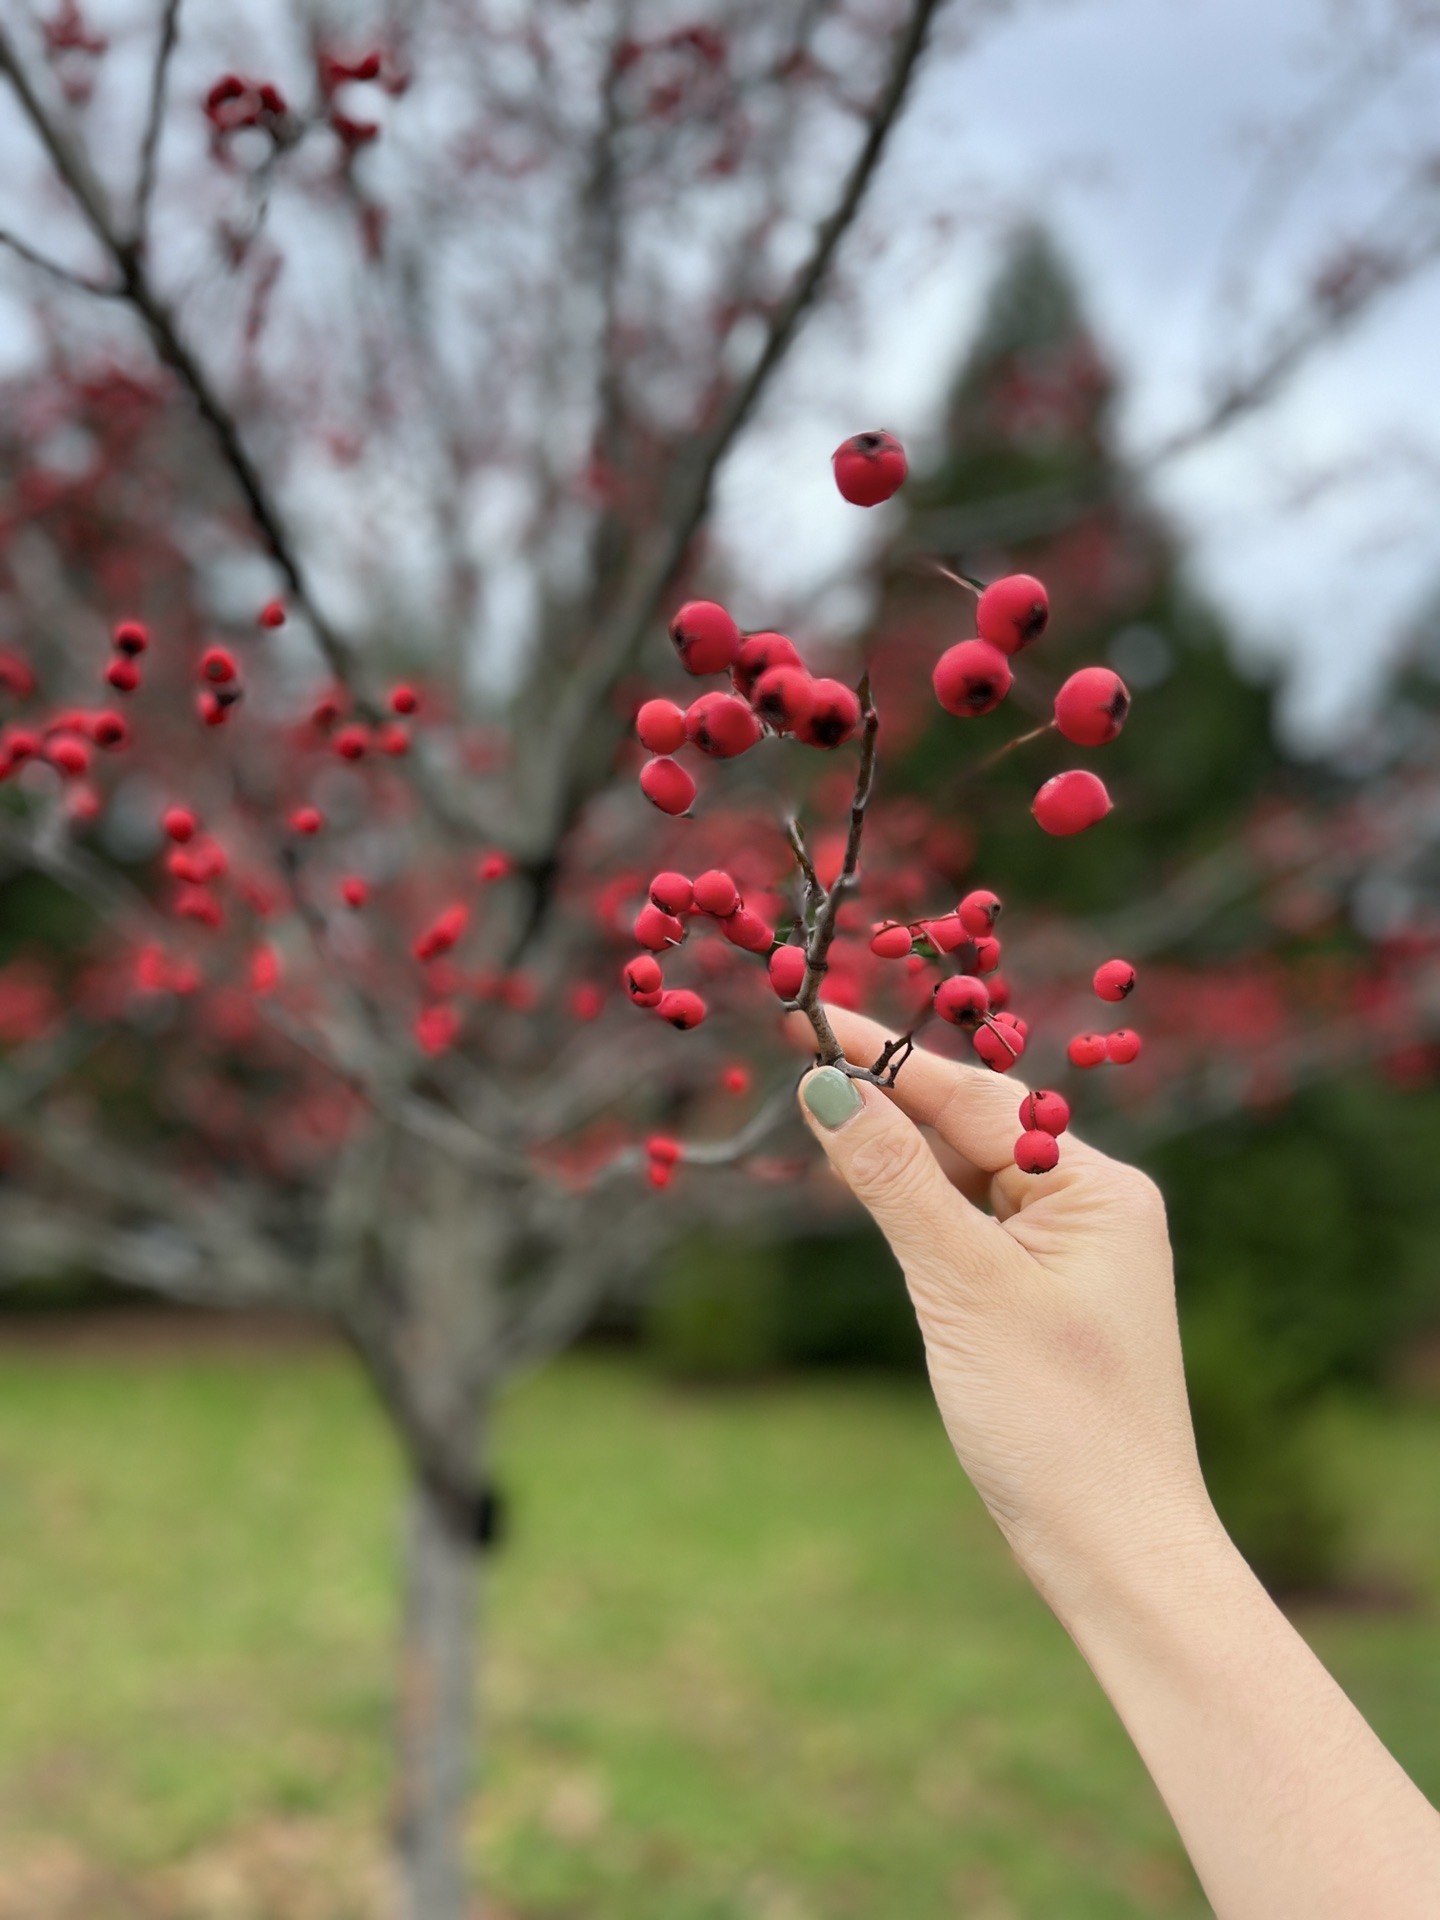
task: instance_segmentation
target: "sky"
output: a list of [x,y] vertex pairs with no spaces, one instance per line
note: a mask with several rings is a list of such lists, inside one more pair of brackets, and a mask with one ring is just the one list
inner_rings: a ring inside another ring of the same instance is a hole
[[[816,450],[863,426],[890,425],[923,455],[941,391],[972,324],[1008,223],[1030,211],[1050,223],[1075,269],[1100,339],[1125,378],[1124,443],[1139,454],[1202,413],[1218,373],[1256,353],[1315,261],[1339,238],[1375,233],[1398,174],[1424,147],[1440,76],[1440,23],[1406,38],[1388,32],[1390,8],[1294,0],[1043,0],[1002,9],[968,49],[957,48],[956,20],[943,27],[872,204],[871,231],[915,234],[922,209],[958,212],[961,228],[939,245],[891,247],[892,271],[865,271],[859,326],[815,325],[755,439],[725,475],[720,522],[727,545],[762,590],[803,595],[844,568],[862,534],[832,493]],[[1440,380],[1440,273],[1398,290],[1343,339],[1321,351],[1262,413],[1157,474],[1155,492],[1189,540],[1196,579],[1230,615],[1248,657],[1282,672],[1285,721],[1297,745],[1325,745],[1361,716],[1416,611],[1440,582]],[[1237,263],[1243,265],[1244,299],[1233,298]],[[1267,182],[1291,178],[1284,195],[1267,194]]]

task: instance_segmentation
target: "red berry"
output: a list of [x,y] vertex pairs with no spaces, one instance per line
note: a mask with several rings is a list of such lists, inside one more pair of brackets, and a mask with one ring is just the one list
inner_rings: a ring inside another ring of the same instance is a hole
[[939,953],[953,952],[971,938],[957,914],[953,914],[922,923],[922,931]]
[[[401,757],[409,752],[411,743],[409,733],[396,722],[386,722],[377,727],[374,736],[374,744],[380,752],[390,757]],[[345,751],[339,745],[339,736],[337,736],[337,751]],[[359,758],[359,754],[347,754],[346,757]],[[354,730],[363,736],[363,727]]]
[[638,944],[656,951],[661,951],[683,942],[685,930],[679,919],[650,903],[641,909],[634,922],[633,933]]
[[749,1090],[751,1083],[751,1075],[749,1069],[741,1064],[732,1064],[723,1070],[721,1078],[722,1085],[727,1092],[739,1096],[744,1094]]
[[687,989],[679,989],[662,992],[655,1010],[659,1017],[683,1032],[698,1026],[706,1018],[707,1005],[699,994]]
[[1137,978],[1135,969],[1131,964],[1121,959],[1111,959],[1096,970],[1093,979],[1094,992],[1103,1000],[1111,1003],[1123,1001],[1134,989]]
[[911,952],[913,941],[908,927],[892,923],[882,923],[876,928],[870,943],[871,951],[880,957],[890,959],[906,958]]
[[774,631],[762,631],[750,635],[743,640],[732,668],[732,679],[737,692],[749,700],[761,677],[773,669],[783,666],[803,669],[803,662],[795,645],[787,636]]
[[1141,1051],[1142,1043],[1139,1034],[1128,1028],[1112,1031],[1106,1038],[1105,1046],[1106,1056],[1110,1063],[1117,1065],[1126,1065],[1134,1061]]
[[805,979],[807,967],[805,950],[798,945],[788,944],[776,948],[770,955],[768,969],[772,986],[781,1000],[792,1001],[799,995]]
[[499,851],[492,851],[482,856],[476,863],[474,871],[478,880],[485,884],[509,877],[514,871],[514,863],[508,855]]
[[700,874],[693,883],[692,894],[695,908],[705,914],[724,919],[736,911],[740,904],[740,892],[732,876],[723,870],[713,869]]
[[281,964],[279,955],[274,947],[267,944],[257,948],[251,957],[250,970],[250,983],[252,991],[259,995],[264,995],[272,991],[279,981],[281,973]]
[[648,1007],[658,1004],[663,986],[663,975],[659,963],[649,953],[635,956],[625,967],[623,977],[626,993],[635,1004]]
[[1023,1054],[1026,1042],[1025,1035],[1018,1026],[1003,1023],[997,1018],[994,1024],[981,1026],[972,1035],[972,1044],[976,1053],[991,1070],[1002,1073],[1009,1071]]
[[1024,1132],[1016,1142],[1014,1150],[1014,1163],[1021,1172],[1039,1174],[1052,1170],[1059,1161],[1059,1142],[1050,1131],[1036,1129]]
[[972,937],[975,954],[973,971],[979,975],[993,974],[999,965],[1001,956],[1001,943],[992,936]]
[[237,678],[237,666],[233,655],[225,647],[213,646],[205,650],[200,663],[200,673],[205,680],[218,685],[227,684]]
[[808,745],[828,749],[838,747],[851,737],[860,726],[861,712],[859,698],[849,687],[832,679],[816,679],[811,684],[811,707],[803,722],[796,729],[796,738]]
[[117,712],[108,709],[97,712],[91,719],[90,728],[91,737],[97,745],[105,749],[117,749],[124,746],[129,740],[129,726],[125,719]]
[[1069,836],[1098,823],[1111,809],[1112,803],[1104,785],[1097,776],[1085,770],[1070,770],[1056,775],[1042,785],[1032,803],[1032,813],[1043,830],[1055,836]]
[[1075,672],[1064,682],[1054,700],[1055,725],[1065,738],[1083,746],[1099,746],[1115,738],[1123,727],[1130,705],[1130,695],[1119,675],[1105,667],[1088,667]]
[[1072,1037],[1067,1047],[1067,1055],[1072,1065],[1086,1069],[1096,1067],[1105,1061],[1107,1053],[1106,1036],[1094,1033],[1083,1033]]
[[775,941],[774,930],[758,915],[742,907],[721,922],[721,928],[727,940],[744,950],[763,955],[768,954]]
[[114,659],[107,665],[104,675],[106,682],[117,691],[124,693],[134,692],[139,687],[141,680],[139,669],[130,658],[122,656]]
[[272,630],[280,628],[285,624],[287,615],[283,600],[273,599],[264,605],[258,615],[258,624],[263,628]]
[[444,1004],[434,1004],[425,1007],[417,1014],[413,1029],[415,1038],[422,1051],[431,1056],[438,1055],[448,1050],[458,1037],[462,1023],[459,1011],[454,1007]]
[[358,910],[366,905],[370,896],[370,887],[366,880],[358,876],[350,875],[343,878],[341,884],[341,892],[343,900],[350,908]]
[[837,487],[844,500],[863,507],[872,507],[891,498],[907,477],[908,465],[903,447],[895,436],[884,430],[873,430],[860,433],[843,442],[831,458]]
[[755,745],[761,736],[760,724],[750,706],[740,696],[718,692],[704,694],[690,706],[685,715],[686,738],[701,751],[714,758],[736,757]]
[[689,878],[677,872],[665,871],[655,875],[650,882],[649,897],[653,905],[667,914],[678,916],[688,911],[692,904],[693,888]]
[[651,1159],[647,1163],[647,1178],[650,1185],[658,1190],[670,1186],[674,1176],[674,1168],[663,1162]]
[[1065,1131],[1070,1121],[1070,1108],[1063,1096],[1051,1090],[1040,1090],[1026,1095],[1020,1106],[1019,1113],[1020,1125],[1027,1131],[1039,1130],[1057,1136]]
[[656,757],[647,762],[640,774],[640,785],[645,796],[661,811],[671,815],[681,815],[687,812],[696,797],[696,785],[691,775],[672,758]]
[[751,696],[755,712],[763,722],[778,732],[797,732],[808,720],[813,709],[815,684],[803,666],[779,665],[767,670],[753,685]]
[[416,958],[423,961],[429,961],[451,951],[462,939],[469,922],[469,908],[463,903],[456,902],[446,907],[417,937],[413,944],[412,950]]
[[291,813],[289,820],[290,827],[295,833],[307,836],[312,836],[320,832],[324,823],[323,816],[318,808],[311,806],[300,806]]
[[392,711],[398,715],[407,716],[414,714],[420,705],[418,692],[410,684],[401,683],[392,688],[389,695],[389,704]]
[[990,995],[992,1011],[998,1012],[1008,1007],[1012,992],[1011,986],[1007,977],[999,973],[995,973],[987,978],[987,985]]
[[955,909],[966,932],[976,937],[990,934],[1002,910],[1002,904],[998,896],[986,890],[974,890],[966,895]]
[[210,727],[216,727],[225,723],[230,706],[213,690],[205,689],[198,695],[196,703],[197,710],[204,724]]
[[695,676],[725,672],[736,659],[740,646],[739,630],[726,609],[717,603],[706,601],[691,601],[682,606],[671,621],[669,631],[684,668]]
[[937,700],[944,710],[959,717],[978,716],[991,712],[1004,700],[1013,683],[1013,676],[1004,653],[984,640],[970,639],[954,645],[941,655],[933,670],[932,683]]
[[997,580],[980,595],[975,613],[979,636],[1008,655],[1013,655],[1038,639],[1045,629],[1048,617],[1048,596],[1042,583],[1030,575],[1016,574]]
[[90,763],[90,750],[88,744],[76,734],[58,733],[50,738],[45,745],[45,755],[63,776],[71,779],[86,773]]
[[149,647],[149,633],[144,624],[135,620],[123,620],[116,625],[112,634],[112,644],[119,653],[129,656],[139,656]]
[[972,1029],[978,1026],[989,1007],[989,994],[982,981],[969,975],[955,975],[941,982],[934,994],[934,1007],[939,1016],[952,1024]]
[[175,903],[175,912],[180,917],[214,929],[223,923],[223,909],[217,898],[203,886],[193,885],[183,888]]
[[645,702],[636,715],[636,732],[643,746],[653,753],[670,755],[686,743],[685,712],[672,701],[658,698]]
[[670,1166],[677,1164],[683,1156],[683,1148],[679,1142],[670,1137],[661,1135],[651,1135],[645,1142],[645,1151],[651,1160]]
[[576,982],[569,992],[569,1007],[573,1016],[584,1023],[598,1019],[603,1010],[604,996],[600,987],[592,982]]
[[363,725],[352,723],[337,730],[332,739],[333,750],[341,757],[353,762],[363,757],[369,744],[369,732]]
[[197,829],[198,821],[194,811],[177,805],[166,809],[161,818],[162,829],[167,837],[178,844],[184,844],[192,839]]

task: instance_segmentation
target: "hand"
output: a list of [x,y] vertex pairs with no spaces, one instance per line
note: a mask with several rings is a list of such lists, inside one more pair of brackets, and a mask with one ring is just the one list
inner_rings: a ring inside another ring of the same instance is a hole
[[[901,1070],[891,1095],[823,1068],[802,1082],[802,1109],[835,1170],[873,1215],[900,1262],[922,1329],[933,1390],[956,1454],[1026,1570],[1063,1617],[1099,1584],[1106,1587],[1142,1557],[1150,1567],[1180,1544],[1220,1533],[1200,1475],[1184,1383],[1164,1205],[1153,1181],[1066,1132],[1057,1168],[1039,1176],[1020,1172],[1012,1160],[1025,1088],[1014,1077],[954,1064],[918,1048]],[[875,1023],[837,1009],[826,1009],[849,1059],[874,1059],[887,1036]]]

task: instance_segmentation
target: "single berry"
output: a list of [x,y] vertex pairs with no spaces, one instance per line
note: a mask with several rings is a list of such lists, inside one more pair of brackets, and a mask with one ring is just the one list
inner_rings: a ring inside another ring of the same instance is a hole
[[417,937],[411,950],[420,961],[429,961],[453,950],[463,937],[469,922],[469,908],[463,903],[456,902],[446,907]]
[[107,709],[93,714],[90,724],[90,734],[95,744],[105,749],[118,749],[127,743],[130,736],[128,723],[120,713]]
[[105,670],[104,677],[107,683],[118,692],[125,693],[135,692],[141,682],[141,675],[133,660],[122,655],[109,662]]
[[656,698],[644,703],[637,712],[635,725],[637,735],[645,749],[657,754],[671,754],[684,745],[686,740],[685,712],[678,705],[666,699]]
[[837,488],[847,502],[864,507],[872,507],[891,498],[907,477],[908,465],[903,446],[893,434],[882,430],[871,430],[853,436],[836,449],[831,461]]
[[934,1008],[939,1016],[952,1024],[972,1029],[979,1025],[989,1008],[989,996],[983,982],[973,976],[955,975],[941,982],[934,995]]
[[957,914],[953,914],[922,923],[922,932],[939,953],[953,952],[971,938]]
[[56,733],[45,744],[45,756],[65,778],[75,778],[87,772],[90,762],[90,751],[88,743],[77,735],[69,733]]
[[647,904],[640,911],[634,923],[633,934],[638,944],[657,952],[682,943],[686,932],[680,919],[651,904]]
[[870,944],[871,951],[880,957],[890,959],[904,958],[910,955],[913,942],[910,930],[907,926],[891,923],[882,923],[875,928]]
[[1110,811],[1113,804],[1104,785],[1097,776],[1085,770],[1071,770],[1055,775],[1041,786],[1032,803],[1032,813],[1043,830],[1057,836],[1073,835],[1099,822]]
[[432,1056],[444,1053],[453,1045],[459,1034],[462,1022],[460,1013],[456,1008],[442,1003],[426,1006],[417,1014],[413,1029],[416,1040],[422,1051]]
[[648,1007],[658,1004],[663,988],[663,975],[660,965],[650,953],[635,956],[625,967],[623,977],[626,993],[635,1004]]
[[739,888],[731,875],[723,870],[713,869],[700,874],[693,882],[692,894],[694,907],[702,913],[723,919],[736,911],[740,904]]
[[647,1161],[646,1172],[648,1182],[654,1189],[663,1190],[670,1185],[674,1177],[674,1168],[670,1165],[652,1158]]
[[1048,617],[1048,596],[1042,583],[1030,575],[1016,574],[1001,578],[983,591],[977,603],[976,622],[979,636],[1008,655],[1013,655],[1037,640],[1044,631]]
[[992,1011],[999,1012],[1008,1007],[1012,994],[1011,985],[1007,977],[999,973],[995,973],[987,978],[987,985],[990,995]]
[[229,710],[229,705],[216,690],[207,688],[201,691],[196,700],[196,708],[204,724],[209,727],[216,727],[225,723]]
[[343,878],[341,884],[341,894],[346,905],[357,911],[366,905],[370,896],[370,887],[366,880],[359,876],[349,875]]
[[600,1017],[604,1006],[604,995],[602,989],[593,982],[583,981],[576,983],[571,987],[568,998],[569,1010],[576,1019],[588,1023]]
[[992,936],[972,936],[974,951],[973,971],[980,976],[993,974],[1000,964],[1001,954],[1001,942]]
[[112,645],[121,655],[137,656],[146,651],[150,643],[148,630],[144,624],[135,620],[123,620],[116,625],[112,634]]
[[224,915],[220,901],[204,887],[196,885],[184,887],[175,903],[175,912],[180,917],[214,929],[222,924]]
[[389,706],[395,714],[403,716],[413,715],[420,705],[418,692],[410,684],[401,683],[392,688],[389,695]]
[[509,877],[514,871],[514,864],[511,858],[503,852],[496,850],[485,854],[476,862],[474,871],[477,879],[483,883],[489,883]]
[[665,871],[655,875],[650,882],[649,897],[652,904],[665,913],[678,916],[688,911],[692,904],[693,888],[689,878],[677,872]]
[[774,930],[758,915],[742,907],[721,922],[721,929],[728,941],[746,951],[766,956],[774,944],[775,938]]
[[1067,1056],[1073,1066],[1086,1069],[1095,1067],[1103,1063],[1107,1056],[1106,1036],[1094,1033],[1083,1033],[1072,1037],[1067,1047]]
[[834,679],[816,679],[811,686],[811,707],[803,722],[796,729],[796,737],[807,745],[828,749],[836,748],[852,737],[860,725],[861,711],[859,699],[852,689]]
[[959,918],[967,933],[977,936],[991,934],[1002,910],[1002,904],[998,896],[986,890],[974,890],[963,897],[956,910]]
[[273,630],[282,627],[286,622],[287,615],[283,600],[273,599],[263,606],[257,617],[258,624],[263,628]]
[[1126,1065],[1134,1061],[1141,1052],[1142,1043],[1139,1034],[1129,1029],[1114,1030],[1107,1036],[1105,1046],[1106,1056],[1111,1064]]
[[699,994],[686,988],[663,991],[655,1008],[657,1015],[679,1030],[690,1030],[702,1023],[708,1010],[705,1002]]
[[1104,744],[1115,738],[1123,727],[1130,705],[1129,693],[1119,675],[1107,668],[1095,666],[1079,670],[1066,680],[1054,699],[1055,724],[1061,734],[1073,743],[1092,747]]
[[363,758],[369,744],[368,730],[361,724],[351,723],[337,730],[332,739],[333,750],[341,757],[352,762]]
[[166,809],[161,818],[162,830],[167,837],[178,844],[185,844],[193,838],[198,826],[197,816],[191,809],[176,805]]
[[804,983],[807,967],[805,950],[798,945],[788,944],[776,948],[770,955],[768,969],[772,986],[781,1000],[792,1001],[798,996]]
[[736,757],[755,745],[761,736],[760,724],[750,706],[736,694],[712,692],[701,696],[685,711],[686,738],[701,751],[714,758]]
[[981,1026],[972,1035],[972,1044],[977,1055],[993,1071],[1003,1073],[1009,1071],[1024,1053],[1026,1041],[1025,1035],[1018,1026],[1007,1025],[997,1018],[994,1023]]
[[662,812],[672,815],[684,815],[695,799],[696,785],[690,774],[673,759],[662,756],[651,759],[641,770],[640,785],[643,793]]
[[779,733],[798,732],[809,719],[813,708],[815,682],[802,666],[780,665],[768,669],[754,684],[751,695],[754,710],[761,721]]
[[706,601],[691,601],[682,606],[669,624],[670,637],[686,670],[695,676],[725,672],[736,659],[740,646],[739,630],[726,609],[717,603]]
[[[401,757],[409,752],[411,743],[410,736],[406,729],[394,721],[383,723],[376,729],[373,737],[374,745],[381,753],[390,757]],[[339,744],[339,735],[336,739],[337,751],[344,751]],[[363,735],[363,728],[356,728],[356,732]],[[359,758],[347,753],[346,757]]]
[[979,716],[991,712],[1004,700],[1014,681],[1005,653],[985,640],[968,639],[950,647],[940,657],[933,670],[932,683],[937,700],[944,710],[959,717]]
[[213,646],[206,649],[201,659],[200,668],[201,677],[215,685],[228,684],[236,679],[238,671],[235,659],[228,649],[220,646]]
[[1019,1111],[1020,1125],[1027,1131],[1041,1131],[1057,1136],[1065,1131],[1070,1121],[1070,1108],[1062,1095],[1050,1090],[1040,1090],[1027,1094],[1021,1103]]
[[1031,1174],[1040,1174],[1052,1170],[1058,1162],[1060,1150],[1058,1141],[1050,1131],[1036,1129],[1023,1132],[1014,1147],[1014,1163],[1020,1171]]
[[323,816],[318,808],[311,806],[300,806],[291,813],[289,820],[290,827],[295,833],[306,836],[312,836],[320,832],[324,824]]
[[751,1073],[745,1065],[736,1063],[724,1068],[721,1077],[722,1086],[727,1092],[737,1096],[745,1094],[751,1086]]
[[278,983],[281,975],[281,964],[279,955],[273,946],[266,944],[257,948],[251,957],[250,970],[250,985],[253,992],[262,996],[272,991]]
[[773,669],[782,666],[803,669],[803,662],[795,645],[787,636],[774,631],[763,631],[748,635],[742,642],[732,668],[732,680],[736,690],[741,696],[750,699],[760,678]]
[[1136,971],[1130,963],[1118,958],[1106,962],[1097,969],[1093,977],[1094,991],[1101,1000],[1113,1003],[1123,1001],[1134,990],[1137,980]]
[[649,1158],[662,1164],[672,1166],[678,1163],[683,1155],[683,1148],[679,1142],[668,1136],[652,1135],[645,1140],[645,1151]]

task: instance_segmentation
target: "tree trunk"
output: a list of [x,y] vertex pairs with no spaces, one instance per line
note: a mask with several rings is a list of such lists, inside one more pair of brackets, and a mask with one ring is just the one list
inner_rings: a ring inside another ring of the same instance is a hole
[[468,1920],[476,1912],[467,1895],[463,1850],[475,1755],[479,1574],[478,1543],[453,1502],[417,1474],[410,1487],[406,1525],[406,1580],[398,1712],[398,1776],[396,1785],[395,1856],[397,1920]]

